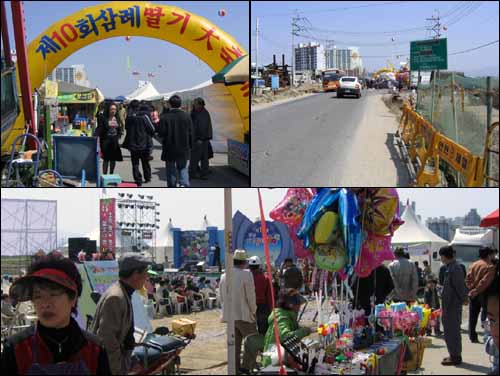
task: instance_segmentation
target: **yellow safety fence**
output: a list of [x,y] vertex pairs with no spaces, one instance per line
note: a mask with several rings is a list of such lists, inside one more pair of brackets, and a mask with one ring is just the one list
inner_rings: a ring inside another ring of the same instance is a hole
[[[419,114],[407,103],[405,103],[399,126],[399,133],[402,140],[408,147],[408,153],[413,163],[418,156],[419,162],[419,168],[416,174],[415,186],[438,186],[441,182],[441,174],[439,170],[440,160],[444,161],[455,171],[463,176],[466,187],[480,187],[484,185],[486,179],[495,180],[487,176],[486,169],[486,162],[489,157],[487,149],[483,157],[474,155],[466,148],[456,143],[436,130],[426,119]],[[487,139],[491,139],[492,130],[495,125],[492,125]],[[490,140],[487,145],[491,144]]]

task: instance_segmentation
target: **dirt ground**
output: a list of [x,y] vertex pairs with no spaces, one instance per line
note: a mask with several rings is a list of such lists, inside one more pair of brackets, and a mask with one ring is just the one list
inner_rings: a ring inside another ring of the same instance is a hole
[[252,106],[264,103],[269,103],[285,99],[298,97],[312,93],[316,93],[321,91],[321,87],[317,84],[306,84],[296,88],[292,88],[288,87],[279,89],[274,93],[269,91],[263,94],[258,96],[252,94]]
[[196,331],[196,337],[181,354],[181,371],[183,374],[198,375],[206,375],[227,374],[226,325],[220,322],[220,309],[215,309],[196,312],[190,314],[176,315],[160,319],[151,320],[153,328],[160,326],[166,326],[172,330],[172,321],[179,318],[188,318],[197,322]]

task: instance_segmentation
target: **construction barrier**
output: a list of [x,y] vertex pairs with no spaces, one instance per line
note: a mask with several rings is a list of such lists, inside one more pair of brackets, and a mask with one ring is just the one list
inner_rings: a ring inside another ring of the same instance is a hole
[[439,170],[440,160],[446,162],[451,169],[463,176],[465,186],[470,187],[479,187],[483,185],[487,176],[485,169],[486,151],[484,157],[475,156],[466,148],[456,143],[436,130],[424,117],[419,114],[406,102],[403,106],[403,110],[398,131],[402,141],[407,145],[409,155],[412,162],[419,162],[419,167],[416,173],[415,186],[438,186],[441,182],[441,174]]

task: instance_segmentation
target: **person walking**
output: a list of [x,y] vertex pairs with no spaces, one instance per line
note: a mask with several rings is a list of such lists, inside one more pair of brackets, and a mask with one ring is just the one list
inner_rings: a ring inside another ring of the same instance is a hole
[[[162,152],[161,159],[166,162],[167,186],[174,189],[178,182],[181,187],[189,187],[189,178],[187,165],[190,157],[190,153],[193,143],[193,126],[191,117],[180,108],[182,103],[181,98],[174,94],[168,101],[170,108],[168,111],[164,111],[160,117],[159,135],[162,140]],[[176,178],[178,173],[179,179]]]
[[190,164],[189,167],[189,174],[191,179],[200,179],[205,180],[209,172],[209,153],[210,141],[213,137],[213,133],[211,119],[209,112],[206,110],[204,99],[199,97],[194,99],[193,104],[193,109],[191,113],[191,117],[193,125],[193,146]]
[[108,355],[99,338],[82,329],[72,315],[77,315],[77,304],[82,292],[82,279],[76,266],[72,261],[57,254],[51,253],[42,256],[32,263],[26,276],[16,280],[10,287],[10,296],[20,302],[31,300],[36,313],[37,320],[35,324],[11,337],[7,338],[3,344],[2,359],[2,375],[57,375],[61,374],[74,375],[90,374],[95,375],[111,375]]
[[150,108],[146,105],[139,106],[137,101],[132,101],[125,125],[126,133],[125,139],[122,146],[130,151],[134,182],[140,187],[143,183],[143,176],[139,169],[139,163],[141,163],[144,176],[144,183],[149,183],[151,179],[150,155],[153,147],[152,138],[156,130],[150,119],[149,114]]
[[272,310],[271,284],[267,275],[262,271],[261,267],[262,263],[258,256],[252,256],[249,260],[249,268],[253,275],[256,294],[256,300],[257,308],[256,315],[258,332],[263,335],[267,332],[268,324],[268,317]]
[[469,292],[468,295],[470,300],[469,305],[469,338],[472,343],[479,343],[476,329],[477,321],[480,311],[481,313],[481,322],[483,326],[486,320],[487,302],[483,294],[495,277],[495,266],[492,262],[494,255],[494,251],[488,247],[481,247],[479,250],[479,259],[470,266],[466,278],[466,286]]
[[393,252],[397,259],[390,263],[388,267],[394,284],[394,300],[406,302],[408,304],[416,300],[418,288],[418,277],[415,265],[408,260],[405,256],[404,248],[399,247]]
[[241,347],[243,341],[246,337],[257,333],[256,318],[256,311],[257,311],[255,287],[252,273],[246,269],[247,263],[246,250],[235,250],[233,258],[233,280],[230,289],[230,294],[228,297],[226,273],[221,276],[219,288],[222,307],[222,322],[227,322],[229,315],[231,309],[234,320],[235,356],[235,366],[238,374],[240,374],[241,360]]
[[134,291],[142,289],[148,277],[148,268],[152,263],[142,255],[132,252],[122,254],[118,261],[119,275],[119,280],[111,285],[101,297],[97,305],[93,323],[92,321],[91,331],[101,338],[107,351],[109,359],[112,374],[117,375],[126,375],[130,369],[131,361],[131,353],[135,346],[134,331],[134,316],[131,298]]
[[281,277],[281,288],[292,288],[300,291],[303,285],[303,277],[302,273],[298,267],[294,263],[292,258],[286,258],[284,261],[282,274]]
[[123,161],[123,158],[119,142],[123,132],[124,125],[120,117],[117,113],[117,106],[114,102],[110,102],[106,107],[103,114],[98,117],[98,125],[95,131],[95,135],[99,138],[101,151],[103,162],[103,174],[107,174],[109,169],[109,173],[113,174],[116,166],[116,162]]
[[464,274],[462,269],[455,259],[455,254],[451,245],[440,248],[439,253],[442,263],[446,265],[444,276],[442,299],[442,317],[444,333],[444,337],[447,347],[450,356],[442,360],[441,364],[447,366],[456,365],[460,365],[462,362],[461,323],[462,319],[462,306],[466,297]]

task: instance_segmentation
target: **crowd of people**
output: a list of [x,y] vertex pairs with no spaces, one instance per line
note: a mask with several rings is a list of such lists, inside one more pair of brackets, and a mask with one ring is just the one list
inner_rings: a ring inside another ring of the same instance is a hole
[[[78,300],[82,293],[82,279],[75,264],[57,251],[36,257],[24,276],[9,279],[9,294],[2,292],[2,320],[13,315],[15,306],[30,301],[36,315],[36,324],[6,339],[3,344],[2,369],[6,374],[57,374],[64,373],[75,374],[90,373],[99,375],[126,374],[132,367],[131,353],[135,345],[134,332],[134,317],[131,299],[134,290],[155,304],[157,317],[202,309],[208,293],[214,297],[219,296],[222,309],[222,321],[227,322],[230,315],[234,318],[235,362],[238,374],[250,373],[256,366],[257,356],[261,352],[261,366],[272,364],[271,354],[275,345],[274,319],[281,340],[293,335],[300,339],[317,329],[300,325],[300,312],[308,296],[319,289],[318,276],[309,260],[303,260],[298,267],[291,258],[285,259],[280,269],[274,268],[271,277],[267,274],[259,257],[247,257],[246,250],[235,250],[233,258],[233,272],[230,293],[227,297],[227,277],[225,273],[214,284],[202,277],[179,274],[168,277],[155,275],[150,269],[151,262],[143,256],[134,252],[122,254],[118,260],[119,280],[111,285],[98,300],[96,311],[85,331],[80,327],[73,316],[77,313]],[[425,276],[422,300],[433,309],[442,309],[442,332],[438,321],[433,328],[427,327],[427,334],[443,335],[450,356],[442,360],[443,365],[459,365],[462,361],[462,348],[461,327],[463,304],[468,300],[470,342],[478,343],[476,328],[479,316],[484,330],[485,351],[494,359],[491,374],[498,374],[498,261],[495,250],[486,247],[479,250],[479,259],[466,270],[457,262],[453,248],[448,246],[440,248],[439,254],[443,265],[437,278],[426,264],[421,272],[415,263],[409,260],[402,249],[395,250],[396,259],[387,266],[381,265],[365,278],[351,276],[349,282],[354,294],[352,301],[354,307],[364,309],[367,316],[372,312],[374,305],[390,301],[401,301],[411,304],[419,299],[419,273]],[[330,272],[328,286],[333,286]]]
[[[433,310],[442,309],[442,319],[435,322],[434,326],[425,328],[427,335],[443,336],[449,355],[441,361],[444,366],[459,366],[462,362],[462,346],[461,329],[463,305],[468,301],[469,313],[469,338],[472,343],[478,343],[476,329],[478,316],[481,312],[481,325],[484,330],[484,342],[487,352],[493,356],[492,374],[498,374],[498,299],[498,263],[495,250],[486,247],[479,249],[479,260],[471,265],[468,270],[455,259],[455,252],[450,245],[439,250],[442,263],[438,278],[432,271],[428,261],[423,262],[424,269],[419,268],[419,263],[410,261],[409,254],[402,248],[397,248],[394,253],[396,258],[388,266],[380,265],[367,277],[361,278],[353,274],[348,281],[353,292],[352,307],[364,310],[367,317],[372,313],[375,305],[390,302],[404,302],[410,306],[416,302],[426,304]],[[292,333],[300,339],[310,333],[310,328],[300,326],[298,314],[306,296],[318,291],[320,287],[319,273],[314,275],[309,260],[303,260],[301,266],[296,266],[291,259],[285,259],[281,270],[274,268],[270,282],[268,275],[262,271],[260,259],[254,256],[247,259],[245,250],[236,250],[234,256],[232,296],[225,296],[226,275],[222,275],[220,291],[223,310],[221,319],[226,323],[231,309],[235,322],[235,363],[239,373],[246,374],[255,367],[257,354],[270,350],[274,343],[274,317],[271,313],[275,310],[279,333],[281,340]],[[272,284],[276,300],[273,307],[268,289]],[[333,286],[332,273],[328,273],[327,284],[329,289]],[[262,356],[262,366],[271,364],[270,357]],[[240,355],[242,344],[244,348],[242,361]]]
[[[97,114],[97,126],[94,133],[99,139],[104,174],[113,174],[116,168],[116,162],[123,162],[121,147],[130,151],[133,179],[137,186],[151,182],[152,174],[150,163],[153,159],[153,138],[159,139],[162,148],[161,159],[165,164],[167,187],[189,187],[191,179],[207,180],[210,173],[209,164],[209,159],[213,158],[213,150],[210,142],[213,138],[213,133],[211,117],[205,106],[205,101],[200,97],[193,99],[193,110],[188,114],[182,108],[182,99],[177,95],[172,95],[165,104],[161,115],[150,103],[133,100],[126,107],[109,101]],[[125,135],[122,144],[119,140]]]

